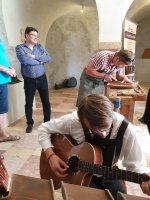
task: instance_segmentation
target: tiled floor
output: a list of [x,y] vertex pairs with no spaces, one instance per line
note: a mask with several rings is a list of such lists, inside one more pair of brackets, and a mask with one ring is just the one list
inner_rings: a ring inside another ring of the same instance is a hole
[[[25,116],[7,128],[11,134],[16,134],[21,136],[21,140],[14,142],[6,142],[0,144],[0,151],[5,157],[4,163],[10,175],[15,174],[13,173],[29,176],[36,177],[40,177],[39,172],[39,161],[41,149],[38,143],[37,134],[37,128],[41,123],[43,119],[41,104],[38,95],[36,99],[37,107],[34,111],[34,115],[33,117],[35,121],[33,132],[29,134],[25,133],[26,123]],[[75,104],[76,103],[77,89],[62,89],[60,90],[50,90],[50,99],[52,107],[52,117],[57,117],[72,111],[76,109]],[[150,160],[148,156],[150,151],[150,138],[146,126],[139,123],[137,118],[140,117],[144,111],[145,103],[143,102],[137,102],[135,108],[134,124],[137,126],[137,133],[139,137],[148,162],[150,168]],[[139,186],[135,184],[131,183],[127,183],[128,193],[140,196],[144,196]]]

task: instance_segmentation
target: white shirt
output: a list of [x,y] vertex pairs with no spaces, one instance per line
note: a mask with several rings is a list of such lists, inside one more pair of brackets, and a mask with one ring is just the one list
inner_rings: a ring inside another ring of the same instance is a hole
[[[52,146],[50,139],[50,135],[56,133],[64,134],[66,135],[70,135],[79,144],[85,141],[85,138],[83,129],[81,124],[78,119],[77,112],[75,111],[70,114],[68,114],[56,119],[52,119],[48,122],[44,123],[42,123],[38,130],[39,132],[39,142],[43,149],[45,150]],[[120,153],[119,160],[122,164],[127,170],[136,172],[141,173],[148,173],[148,170],[146,161],[139,142],[135,128],[130,122],[124,134],[124,135],[122,148]],[[120,114],[115,112],[114,111],[115,117],[113,121],[113,128],[111,134],[110,139],[115,139],[119,128],[124,118],[125,117]]]

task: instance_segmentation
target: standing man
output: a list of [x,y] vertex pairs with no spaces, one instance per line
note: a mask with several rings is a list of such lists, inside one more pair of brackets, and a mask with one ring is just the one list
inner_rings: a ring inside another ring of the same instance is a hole
[[5,50],[2,40],[0,38],[0,142],[4,142],[11,141],[19,140],[20,138],[20,136],[16,136],[10,135],[7,131],[5,127],[4,121],[5,113],[9,112],[8,111],[8,90],[7,85],[10,81],[11,83],[11,77],[15,77],[16,75],[15,69],[14,69],[11,67],[10,66]]
[[25,31],[25,43],[21,44],[16,47],[16,53],[17,57],[21,64],[21,72],[24,79],[25,102],[25,113],[27,121],[27,124],[26,133],[28,133],[32,132],[34,121],[32,117],[33,109],[33,102],[36,90],[38,90],[42,102],[43,108],[44,118],[44,122],[46,122],[50,120],[51,114],[51,108],[49,100],[48,87],[47,79],[46,76],[45,71],[44,64],[49,62],[51,58],[48,52],[44,49],[42,45],[38,43],[38,30],[32,27],[27,27]]
[[[78,107],[82,99],[86,96],[90,94],[104,94],[104,82],[109,82],[119,80],[117,81],[126,82],[131,82],[125,74],[124,76],[121,69],[128,65],[130,65],[134,59],[134,55],[131,51],[125,50],[121,50],[117,52],[114,52],[106,50],[104,51],[100,51],[95,54],[90,60],[88,65],[87,65],[83,71],[80,79],[80,83],[77,101],[77,105]],[[112,77],[112,73],[116,72],[116,78]]]

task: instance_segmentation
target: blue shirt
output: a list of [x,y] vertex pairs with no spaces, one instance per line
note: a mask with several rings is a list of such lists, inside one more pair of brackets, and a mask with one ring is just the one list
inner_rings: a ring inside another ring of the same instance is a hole
[[[44,64],[45,63],[49,62],[51,58],[48,52],[43,48],[41,44],[35,44],[32,50],[24,43],[16,46],[16,53],[17,57],[21,64],[21,72],[23,76],[31,78],[36,78],[41,76],[45,73],[45,69]],[[35,59],[28,56],[28,53],[35,55]]]
[[[5,50],[4,46],[1,39],[0,40],[0,65],[2,65],[4,67],[9,68],[10,66],[7,56]],[[11,82],[11,77],[5,73],[1,71],[0,72],[0,84],[4,84],[10,82]]]

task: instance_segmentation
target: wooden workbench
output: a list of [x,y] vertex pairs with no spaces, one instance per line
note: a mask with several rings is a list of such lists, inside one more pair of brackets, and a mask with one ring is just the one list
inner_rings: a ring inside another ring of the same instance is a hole
[[113,83],[107,83],[105,86],[105,94],[113,103],[115,99],[120,98],[121,98],[121,106],[119,112],[126,117],[129,121],[133,122],[134,113],[135,101],[145,101],[146,99],[146,94],[142,87],[137,83],[133,88],[125,88],[125,89],[114,86],[116,87],[114,87]]

